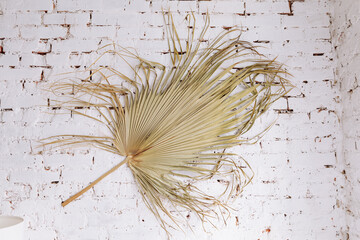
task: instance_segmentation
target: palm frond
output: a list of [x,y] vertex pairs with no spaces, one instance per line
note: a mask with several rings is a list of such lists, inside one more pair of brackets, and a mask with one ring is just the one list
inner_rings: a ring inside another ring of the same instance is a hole
[[[69,100],[60,103],[76,113],[105,125],[109,131],[108,136],[62,135],[45,139],[45,145],[65,146],[86,143],[126,158],[83,190],[63,203],[63,207],[85,192],[102,179],[126,163],[131,170],[145,202],[165,230],[170,225],[180,226],[177,217],[169,210],[164,200],[173,205],[175,209],[192,211],[204,222],[219,218],[219,213],[230,210],[226,200],[239,195],[243,187],[251,181],[252,177],[244,170],[244,166],[251,169],[247,162],[242,166],[236,161],[237,155],[226,153],[224,149],[236,146],[247,141],[239,138],[251,129],[256,119],[268,109],[270,105],[291,90],[291,85],[285,78],[286,72],[278,62],[264,58],[250,43],[239,40],[240,31],[236,29],[223,32],[209,43],[207,47],[202,47],[209,24],[209,18],[207,14],[203,29],[196,39],[195,32],[195,22],[193,14],[186,15],[189,26],[187,39],[184,45],[177,32],[171,14],[164,14],[168,39],[168,44],[171,63],[169,67],[143,58],[129,50],[113,44],[103,47],[104,54],[113,54],[129,65],[133,72],[133,76],[128,76],[111,67],[101,67],[95,68],[96,62],[87,70],[92,72],[89,77],[80,81],[72,80],[55,83],[51,88],[55,94],[68,96]],[[206,181],[217,176],[228,179],[221,194],[215,197],[196,186],[198,182]],[[74,105],[97,110],[100,117],[95,117],[81,111],[76,111]],[[127,59],[137,60],[138,64],[134,66],[129,63]],[[235,33],[239,35],[234,39],[229,37]]]

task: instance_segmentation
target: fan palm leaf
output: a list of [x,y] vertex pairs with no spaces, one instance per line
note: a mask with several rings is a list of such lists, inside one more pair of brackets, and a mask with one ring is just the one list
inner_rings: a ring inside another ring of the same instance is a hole
[[[236,154],[226,153],[224,149],[248,142],[248,139],[241,139],[242,135],[251,129],[256,120],[275,101],[286,94],[292,87],[285,78],[286,74],[281,65],[273,60],[267,60],[249,43],[239,39],[240,30],[234,29],[220,34],[203,48],[205,35],[209,27],[209,18],[206,14],[205,25],[199,35],[195,37],[195,17],[190,13],[186,18],[189,24],[187,40],[183,42],[178,35],[171,14],[164,14],[171,62],[169,68],[162,64],[144,59],[132,51],[114,44],[104,47],[104,54],[115,55],[128,64],[134,75],[129,76],[111,67],[94,67],[96,62],[88,69],[90,76],[84,79],[57,82],[51,88],[55,94],[69,96],[68,100],[59,104],[73,112],[92,119],[108,128],[109,135],[105,136],[73,135],[59,135],[45,139],[45,145],[67,146],[77,144],[89,144],[126,158],[81,191],[62,203],[64,207],[125,163],[131,170],[145,203],[154,214],[164,229],[173,224],[179,227],[178,219],[166,205],[171,204],[175,209],[192,211],[204,222],[218,217],[215,207],[220,207],[221,213],[228,209],[227,200],[239,194],[244,186],[250,182],[252,177],[244,169],[249,165],[240,166]],[[224,191],[216,196],[206,192],[196,184],[206,180],[220,176],[226,179]],[[99,113],[98,118],[80,109],[95,109]],[[134,66],[128,60],[135,60],[139,63]],[[229,37],[234,34],[238,36],[233,39]]]

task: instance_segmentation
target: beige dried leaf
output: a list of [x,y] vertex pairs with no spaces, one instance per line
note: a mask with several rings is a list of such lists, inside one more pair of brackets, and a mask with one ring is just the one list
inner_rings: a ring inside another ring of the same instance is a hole
[[[256,120],[275,101],[286,94],[291,88],[290,83],[283,77],[287,75],[280,64],[272,60],[266,60],[250,43],[228,37],[232,34],[242,32],[237,29],[225,31],[219,35],[203,49],[205,35],[209,26],[209,17],[206,16],[205,25],[196,40],[195,35],[195,20],[192,14],[186,16],[189,26],[187,40],[183,43],[177,33],[171,14],[163,14],[166,25],[171,63],[169,67],[156,62],[146,60],[129,50],[113,44],[103,47],[104,55],[109,54],[115,55],[129,65],[133,72],[133,76],[128,76],[111,67],[94,67],[96,62],[87,70],[91,74],[87,79],[56,82],[51,89],[56,94],[68,96],[69,100],[60,104],[76,113],[92,119],[97,122],[105,125],[109,131],[108,136],[68,135],[55,136],[45,139],[45,145],[65,146],[86,143],[126,158],[80,192],[61,204],[65,206],[88,190],[106,176],[126,163],[131,170],[145,202],[167,232],[167,226],[175,225],[180,228],[179,220],[163,201],[168,201],[175,209],[192,211],[204,222],[210,222],[215,218],[223,217],[224,210],[228,211],[227,200],[236,197],[251,180],[252,176],[246,173],[246,168],[250,169],[245,160],[240,167],[237,154],[227,153],[223,150],[249,141],[239,138],[252,127]],[[215,197],[196,186],[199,181],[208,181],[218,176],[226,179],[223,192]],[[100,117],[95,117],[77,108],[97,109]],[[139,61],[136,66],[129,64],[128,59]]]

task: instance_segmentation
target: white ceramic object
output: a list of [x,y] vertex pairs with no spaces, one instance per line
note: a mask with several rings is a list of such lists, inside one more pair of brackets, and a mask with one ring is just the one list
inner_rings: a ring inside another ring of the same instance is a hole
[[13,216],[0,216],[0,240],[23,240],[23,224],[24,220],[22,218]]

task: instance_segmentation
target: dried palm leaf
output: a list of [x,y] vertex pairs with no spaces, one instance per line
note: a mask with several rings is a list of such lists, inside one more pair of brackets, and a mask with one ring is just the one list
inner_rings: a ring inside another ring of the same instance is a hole
[[[171,14],[164,14],[168,39],[169,54],[171,58],[171,65],[167,67],[159,63],[146,60],[129,50],[115,45],[105,46],[103,55],[114,54],[130,66],[134,76],[128,76],[111,67],[94,67],[98,60],[88,69],[90,76],[80,81],[74,80],[57,82],[51,88],[56,94],[71,97],[60,105],[69,108],[73,112],[92,119],[108,128],[109,136],[67,135],[59,135],[45,139],[45,145],[65,146],[86,143],[126,158],[81,191],[62,203],[65,206],[110,174],[126,163],[131,170],[145,202],[165,230],[174,224],[180,228],[176,214],[169,210],[164,200],[173,205],[175,209],[192,211],[204,222],[209,222],[228,210],[227,200],[239,194],[244,186],[251,182],[252,174],[247,173],[243,168],[250,168],[247,164],[240,166],[234,153],[225,153],[225,149],[250,141],[239,137],[251,129],[256,120],[270,105],[288,92],[291,86],[284,77],[286,73],[279,64],[272,60],[266,60],[250,43],[239,40],[240,30],[236,29],[222,32],[203,49],[205,35],[209,26],[209,17],[206,15],[205,24],[197,40],[195,36],[195,18],[191,13],[185,17],[189,24],[187,38],[184,45],[176,30]],[[214,196],[199,188],[198,181],[208,181],[219,176],[225,180],[224,190],[221,194]],[[93,109],[98,110],[99,118],[83,111],[78,108]],[[134,67],[129,60],[135,60],[139,63]],[[235,40],[228,37],[235,33]]]

